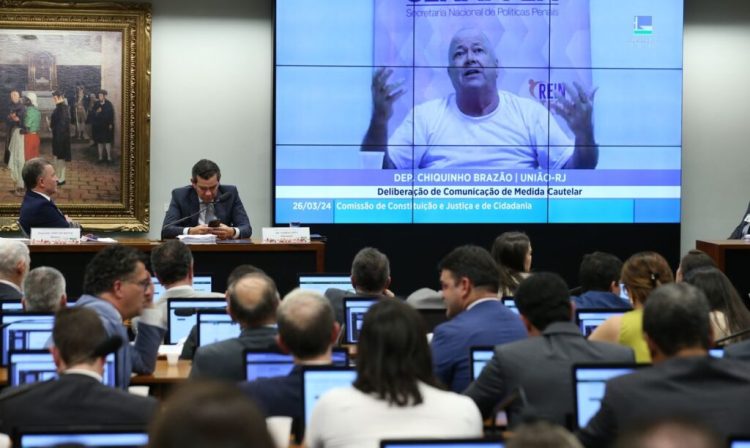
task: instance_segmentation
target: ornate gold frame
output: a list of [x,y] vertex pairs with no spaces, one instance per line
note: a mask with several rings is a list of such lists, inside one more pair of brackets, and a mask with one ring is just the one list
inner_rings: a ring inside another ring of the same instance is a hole
[[[151,69],[151,5],[143,3],[113,3],[107,2],[85,3],[26,0],[0,0],[0,28],[15,29],[118,31],[122,33],[122,104],[119,131],[121,139],[122,157],[120,168],[121,194],[120,203],[100,204],[73,203],[62,207],[64,212],[81,223],[85,230],[144,232],[149,230],[150,101]],[[18,204],[0,203],[0,230],[5,231],[17,230]]]

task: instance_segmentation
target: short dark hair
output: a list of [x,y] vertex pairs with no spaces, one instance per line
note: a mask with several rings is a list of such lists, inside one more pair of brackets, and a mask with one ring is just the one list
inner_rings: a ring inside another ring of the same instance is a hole
[[34,189],[37,185],[40,177],[44,174],[45,167],[52,164],[44,158],[38,157],[29,160],[25,163],[22,169],[22,178],[26,189],[30,191]]
[[434,386],[438,384],[433,374],[431,353],[425,336],[426,332],[424,321],[415,309],[397,299],[384,299],[373,304],[365,314],[358,344],[357,367],[357,376],[353,386],[366,394],[373,394],[393,405],[403,407],[421,404],[423,399],[418,387],[420,381]]
[[220,180],[221,175],[220,169],[217,164],[210,160],[206,159],[202,159],[196,162],[192,168],[192,180],[194,183],[197,179],[199,177],[205,180],[209,179],[215,175],[217,176],[217,180]]
[[102,95],[106,96],[108,95],[108,91],[104,89],[100,89],[98,92],[98,94],[102,94]]
[[709,335],[710,327],[708,302],[703,292],[694,286],[686,283],[673,283],[658,287],[650,295],[643,311],[643,330],[660,350],[667,356],[674,356],[680,349],[699,347],[709,349]]
[[94,354],[98,346],[107,338],[107,334],[97,313],[91,309],[82,307],[61,308],[55,315],[52,337],[54,345],[59,350],[61,358],[67,366],[93,362],[97,358]]
[[716,262],[707,254],[704,252],[696,249],[688,250],[688,253],[683,256],[680,262],[680,269],[684,279],[686,274],[695,269],[708,267],[717,268]]
[[439,262],[438,270],[445,270],[450,272],[455,280],[465,277],[471,281],[474,287],[482,287],[497,293],[499,285],[499,273],[497,265],[488,251],[481,247],[474,245],[465,245],[454,249]]
[[568,287],[564,280],[557,274],[549,272],[539,272],[523,280],[516,291],[515,302],[520,313],[528,319],[534,327],[542,331],[550,324],[556,322],[569,322],[571,318],[571,307]]
[[[247,326],[254,327],[261,325],[266,321],[275,317],[277,308],[279,303],[279,294],[274,281],[269,276],[259,273],[245,275],[229,286],[227,293],[233,316],[241,323]],[[245,279],[257,279],[263,282],[263,288],[259,300],[252,306],[244,305],[238,296],[237,286]]]
[[56,90],[52,92],[51,95],[57,97],[63,97],[65,96],[63,92],[59,90]]
[[645,303],[651,292],[660,285],[674,282],[673,273],[664,257],[655,252],[646,251],[634,254],[625,261],[621,273],[620,280],[627,288],[628,293],[633,303]]
[[331,302],[318,292],[308,290],[296,289],[284,297],[277,311],[278,333],[284,344],[294,356],[304,360],[325,354],[332,342],[335,315]]
[[163,412],[157,415],[150,428],[148,447],[153,448],[235,448],[242,447],[265,448],[275,448],[267,428],[264,416],[252,402],[234,385],[215,382],[191,381],[180,386],[166,401]]
[[188,246],[178,240],[169,240],[152,249],[151,256],[151,267],[153,272],[162,284],[170,284],[184,279],[188,276],[193,260],[191,252]]
[[514,436],[507,441],[507,448],[582,448],[581,444],[575,436],[561,426],[545,421],[541,420],[529,423],[525,423],[520,425],[514,429]]
[[499,273],[500,285],[505,289],[511,292],[515,291],[522,279],[521,273],[525,271],[525,260],[531,246],[530,240],[526,233],[515,231],[501,233],[493,243],[491,250],[491,254],[498,267]]
[[370,247],[365,247],[358,252],[354,258],[351,268],[351,273],[355,286],[365,292],[372,293],[380,293],[387,288],[388,282],[390,275],[390,269],[388,257],[377,249]]
[[596,291],[609,291],[612,282],[618,283],[623,264],[621,260],[614,255],[609,253],[596,251],[592,253],[584,255],[579,268],[579,282],[583,292],[591,290]]
[[695,448],[723,448],[727,446],[719,435],[698,416],[667,416],[656,418],[641,418],[627,428],[616,441],[615,448],[641,448],[645,446],[662,446],[654,443],[652,439],[660,436],[664,439],[669,439],[674,447],[683,446],[689,446]]
[[117,244],[107,247],[96,254],[87,265],[84,276],[83,289],[84,294],[95,295],[112,290],[115,281],[126,279],[132,275],[136,268],[139,261],[145,264],[146,258],[144,254],[133,248]]

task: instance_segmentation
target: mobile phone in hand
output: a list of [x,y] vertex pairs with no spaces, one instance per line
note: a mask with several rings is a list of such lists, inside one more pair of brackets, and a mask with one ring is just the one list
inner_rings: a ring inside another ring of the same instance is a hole
[[221,220],[217,219],[213,219],[215,220],[210,221],[207,225],[212,228],[219,227],[221,223]]

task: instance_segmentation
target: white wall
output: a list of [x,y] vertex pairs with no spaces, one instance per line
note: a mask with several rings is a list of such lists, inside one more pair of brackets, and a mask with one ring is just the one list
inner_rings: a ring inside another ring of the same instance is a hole
[[[153,0],[151,186],[151,237],[157,239],[171,188],[186,184],[192,164],[201,157],[209,157],[221,165],[224,182],[238,185],[256,230],[271,223],[272,24],[272,1],[238,0]],[[745,0],[686,0],[685,55],[684,62],[682,252],[692,248],[696,239],[724,239],[737,223],[750,198],[747,181],[750,177],[750,103],[746,92],[750,63],[746,52],[750,45],[750,3]]]

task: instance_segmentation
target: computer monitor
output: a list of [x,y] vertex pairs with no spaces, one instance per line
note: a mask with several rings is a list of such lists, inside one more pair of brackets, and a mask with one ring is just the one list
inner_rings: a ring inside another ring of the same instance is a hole
[[[10,386],[15,386],[49,380],[57,377],[57,370],[51,353],[47,350],[30,350],[26,351],[11,351],[9,354],[9,360],[8,379]],[[110,353],[105,359],[103,375],[103,384],[107,385],[111,387],[116,387],[116,357],[114,353]]]
[[750,448],[750,435],[746,436],[739,437],[735,436],[731,436],[729,439],[729,448]]
[[479,439],[408,439],[404,440],[382,440],[380,443],[380,448],[504,448],[506,444],[501,440]]
[[520,314],[520,313],[515,303],[515,299],[512,297],[503,297],[501,300],[504,305],[516,314]]
[[575,398],[575,422],[578,428],[583,428],[598,411],[605,392],[606,382],[610,379],[633,372],[637,368],[644,366],[643,364],[575,364],[572,368],[574,396]]
[[[213,280],[211,275],[205,274],[196,274],[193,278],[193,289],[197,292],[201,292],[208,293],[212,292],[212,288]],[[161,284],[156,276],[151,277],[154,288],[153,300],[157,301],[161,296],[165,290],[164,286]]]
[[167,301],[167,335],[165,340],[169,344],[178,344],[182,339],[187,337],[192,329],[197,323],[197,315],[198,311],[206,309],[214,309],[226,312],[226,300],[221,298],[169,298]]
[[331,389],[350,386],[356,378],[356,372],[353,368],[347,367],[317,366],[315,367],[305,367],[302,373],[303,374],[302,389],[304,415],[304,421],[305,427],[309,420],[313,409],[320,397]]
[[12,301],[3,301],[0,306],[3,312],[8,311],[21,311],[23,310],[23,306],[21,302],[19,300],[18,302]]
[[143,428],[130,430],[114,428],[110,429],[74,428],[51,428],[47,429],[39,427],[27,430],[21,429],[14,436],[13,446],[18,446],[24,448],[31,448],[52,447],[65,444],[76,444],[91,448],[106,447],[129,448],[140,448],[148,446],[148,435]]
[[[268,378],[288,375],[294,367],[293,358],[291,354],[286,354],[264,350],[244,350],[246,381],[253,381],[262,378]],[[348,351],[344,348],[334,348],[332,351],[332,362],[334,366],[347,367],[349,360]]]
[[709,349],[709,353],[711,357],[718,358],[723,358],[724,356],[724,348],[722,347],[715,347],[717,348],[713,348]]
[[576,317],[576,321],[584,337],[588,337],[598,326],[611,317],[618,316],[630,311],[629,309],[580,309],[575,311]]
[[370,306],[377,302],[377,298],[346,297],[343,299],[344,307],[345,329],[345,333],[344,344],[356,344],[359,338],[364,317]]
[[233,322],[231,317],[224,311],[199,310],[197,321],[197,344],[199,347],[205,345],[237,337],[240,335],[241,330],[238,322]]
[[0,316],[0,325],[6,325],[2,330],[2,359],[0,362],[3,366],[8,366],[8,355],[9,351],[34,350],[45,349],[50,340],[54,323],[54,315],[50,313],[27,313],[20,311],[5,311]]
[[350,274],[342,273],[300,273],[298,276],[298,284],[300,289],[311,290],[324,294],[327,289],[334,288],[346,291],[353,291]]
[[472,346],[470,350],[471,361],[470,365],[471,377],[474,381],[478,378],[481,372],[492,357],[494,353],[494,346]]

